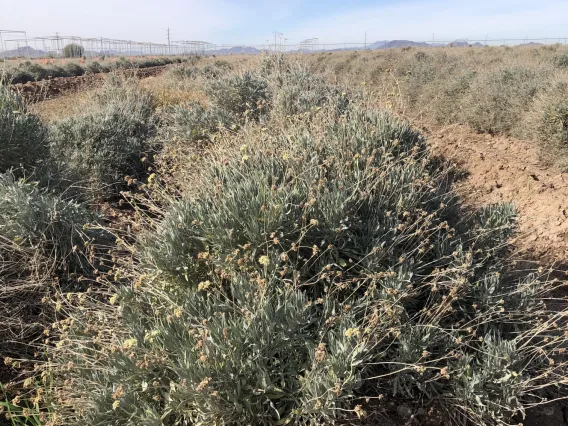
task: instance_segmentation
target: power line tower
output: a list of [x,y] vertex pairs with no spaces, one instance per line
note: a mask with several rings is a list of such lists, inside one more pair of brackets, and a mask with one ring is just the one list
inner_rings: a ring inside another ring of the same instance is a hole
[[306,53],[311,52],[315,50],[317,50],[317,46],[319,42],[319,38],[310,38],[312,39],[307,39],[300,42],[300,51]]
[[[274,32],[274,51],[276,52],[282,48],[282,41],[283,33],[275,31]],[[281,48],[279,49],[278,50],[278,45]]]
[[[19,35],[23,34],[24,36],[26,46],[28,45],[27,38],[27,33],[24,31],[2,30],[0,28],[0,51],[2,58],[5,58],[5,51],[7,50],[6,41],[8,40],[3,40],[2,34],[19,34]],[[29,49],[27,49],[27,53],[28,59],[30,58],[29,53]]]

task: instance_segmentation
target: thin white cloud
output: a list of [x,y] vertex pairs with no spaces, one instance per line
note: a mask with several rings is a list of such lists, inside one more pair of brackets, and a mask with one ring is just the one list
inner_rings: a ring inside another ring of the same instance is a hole
[[199,40],[212,40],[224,32],[233,30],[239,26],[244,17],[242,8],[224,0],[172,0],[168,1],[150,0],[99,0],[92,2],[78,2],[74,0],[29,0],[25,2],[18,0],[2,0],[2,10],[10,13],[3,13],[0,22],[1,29],[7,28],[27,31],[30,36],[54,35],[55,31],[65,35],[74,35],[86,37],[94,37],[98,36],[139,41],[166,42],[166,28],[171,27],[174,39]]
[[289,28],[287,34],[289,39],[300,40],[307,37],[319,37],[321,43],[362,42],[366,31],[368,41],[391,39],[432,40],[433,33],[438,40],[453,40],[459,38],[484,39],[486,34],[491,38],[558,37],[568,36],[568,29],[565,25],[565,18],[568,14],[568,2],[564,0],[547,0],[536,2],[521,0],[480,0],[475,2],[436,0],[407,2],[381,6],[368,7],[341,14],[334,14],[307,22],[299,26]]

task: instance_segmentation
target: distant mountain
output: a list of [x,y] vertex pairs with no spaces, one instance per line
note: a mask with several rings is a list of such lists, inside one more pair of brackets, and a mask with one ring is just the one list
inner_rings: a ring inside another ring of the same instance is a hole
[[259,54],[263,52],[258,49],[253,47],[239,46],[229,48],[224,48],[213,50],[207,50],[207,55],[216,55],[247,54]]
[[27,57],[34,58],[45,57],[49,53],[41,50],[37,50],[29,46],[24,46],[16,49],[9,50],[5,51],[0,51],[0,57],[8,58],[19,57]]
[[417,42],[406,40],[393,40],[388,42],[382,47],[378,47],[384,49],[394,48],[415,47],[429,47],[431,46],[427,43],[423,42]]
[[[371,50],[382,49],[398,48],[411,47],[446,47],[450,46],[457,47],[467,47],[471,45],[465,40],[456,40],[450,43],[435,43],[417,42],[409,40],[383,40],[381,41],[377,41],[367,46],[367,49],[373,49]],[[475,47],[482,47],[484,46],[478,42],[470,46]]]
[[367,45],[367,49],[373,50],[383,48],[389,43],[389,40],[380,40],[382,41],[377,41],[371,44]]

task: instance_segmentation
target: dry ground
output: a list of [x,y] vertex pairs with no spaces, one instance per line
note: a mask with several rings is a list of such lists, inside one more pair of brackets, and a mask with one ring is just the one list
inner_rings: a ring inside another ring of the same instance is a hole
[[52,99],[49,99],[30,105],[30,111],[39,116],[43,122],[50,123],[66,117],[71,116],[78,112],[83,104],[88,101],[90,92],[86,90],[83,91],[68,93],[64,96],[57,97]]
[[432,128],[429,132],[429,139],[435,152],[454,162],[468,174],[458,185],[458,190],[468,204],[477,205],[506,201],[514,203],[519,212],[520,234],[515,242],[521,256],[537,260],[544,265],[555,264],[559,266],[568,258],[568,173],[563,173],[553,166],[546,166],[540,163],[538,149],[531,143],[507,137],[476,134],[466,127],[457,125],[439,128]]

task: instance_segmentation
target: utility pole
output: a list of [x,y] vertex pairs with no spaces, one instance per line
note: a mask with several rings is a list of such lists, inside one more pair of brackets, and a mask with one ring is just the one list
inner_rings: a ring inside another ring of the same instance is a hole
[[366,50],[367,40],[367,32],[365,32],[364,43],[364,50]]
[[171,49],[170,34],[170,29],[168,26],[167,31],[168,47],[168,55],[172,54],[171,53]]
[[30,46],[28,44],[27,34],[28,33],[24,32],[25,41],[26,45],[27,55],[28,61],[30,58]]

